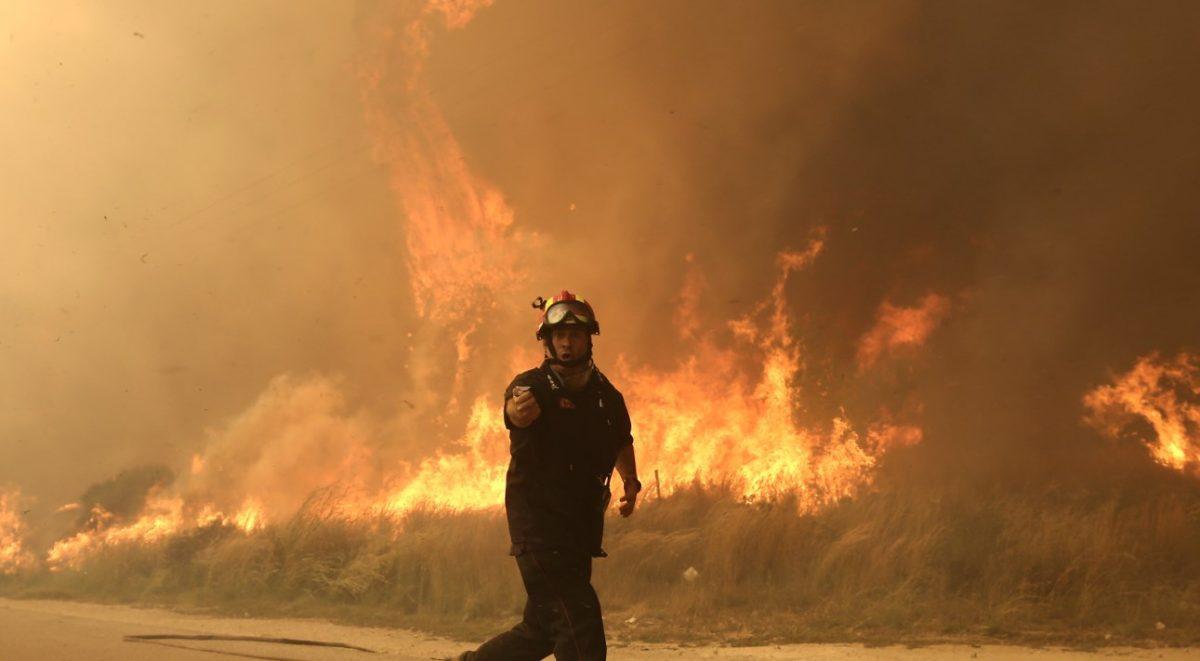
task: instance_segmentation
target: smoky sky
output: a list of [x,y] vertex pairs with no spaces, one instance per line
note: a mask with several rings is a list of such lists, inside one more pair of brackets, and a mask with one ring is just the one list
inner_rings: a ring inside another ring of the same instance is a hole
[[[674,300],[690,267],[705,276],[703,314],[712,328],[743,313],[769,291],[777,251],[803,246],[822,226],[827,248],[786,290],[805,357],[806,410],[871,415],[881,406],[921,412],[927,454],[961,466],[1067,461],[1104,446],[1079,423],[1081,394],[1144,353],[1194,348],[1200,314],[1198,77],[1200,56],[1192,34],[1200,9],[1177,3],[500,2],[461,29],[434,36],[426,78],[473,171],[503,192],[519,227],[542,237],[523,257],[529,276],[496,305],[528,311],[528,299],[569,285],[596,302],[604,330],[596,354],[664,366],[689,353],[670,330]],[[403,222],[370,144],[355,67],[366,22],[386,19],[378,4],[215,3],[191,7],[136,3],[13,3],[0,13],[3,71],[0,305],[0,478],[53,502],[132,464],[156,461],[179,467],[206,439],[205,431],[242,411],[278,373],[338,375],[352,402],[386,409],[414,385],[405,372],[416,320],[405,265]],[[930,291],[950,297],[952,311],[921,351],[860,374],[854,367],[856,343],[871,327],[881,302],[912,306]]]
[[[1099,451],[1095,434],[1079,425],[1081,395],[1144,353],[1196,347],[1200,270],[1193,257],[1200,245],[1200,129],[1196,124],[1200,54],[1190,34],[1200,10],[1176,3],[662,3],[499,3],[439,49],[440,98],[475,164],[510,196],[525,221],[552,235],[568,257],[556,267],[624,298],[631,323],[608,339],[649,362],[687,350],[663,340],[683,254],[692,252],[708,277],[708,312],[714,320],[736,315],[765,292],[775,251],[802,246],[817,225],[828,228],[827,250],[811,269],[794,277],[788,292],[806,354],[809,408],[867,413],[881,402],[923,409],[928,455],[945,457],[951,467],[1059,465]],[[881,301],[912,306],[927,291],[951,296],[954,309],[921,356],[859,376],[853,370],[854,345],[871,324]]]
[[2,78],[0,221],[0,482],[15,483],[53,508],[88,485],[139,463],[163,462],[177,469],[205,442],[206,431],[244,410],[275,375],[287,372],[343,374],[355,392],[384,392],[403,385],[404,340],[411,308],[403,263],[393,250],[401,231],[364,134],[353,66],[356,55],[353,8],[334,3],[297,9],[284,3],[217,3],[185,7],[149,2],[10,2],[0,11]]

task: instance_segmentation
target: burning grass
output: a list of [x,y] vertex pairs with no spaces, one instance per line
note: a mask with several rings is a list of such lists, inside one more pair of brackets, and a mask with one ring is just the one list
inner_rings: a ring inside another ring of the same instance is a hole
[[[644,505],[634,518],[610,520],[606,547],[612,557],[596,562],[596,580],[613,638],[689,640],[920,640],[986,638],[1097,643],[1155,640],[1181,644],[1200,643],[1200,491],[1193,483],[1115,485],[1102,491],[1070,490],[981,494],[978,489],[923,491],[894,489],[843,502],[817,514],[799,516],[794,503],[744,504],[715,488],[687,489]],[[80,569],[0,577],[5,595],[125,601],[214,609],[225,612],[331,616],[351,621],[418,627],[475,638],[517,617],[523,598],[514,564],[504,556],[507,539],[503,517],[497,512],[444,514],[415,511],[401,518],[341,518],[319,497],[288,522],[246,532],[226,522],[193,529],[150,544],[113,546],[91,557]]]

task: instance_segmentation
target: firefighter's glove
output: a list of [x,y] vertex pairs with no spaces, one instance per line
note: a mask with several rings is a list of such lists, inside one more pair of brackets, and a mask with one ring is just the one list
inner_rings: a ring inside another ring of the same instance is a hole
[[517,386],[513,390],[512,396],[506,404],[506,411],[510,420],[515,427],[522,428],[528,427],[540,416],[541,410],[531,391],[526,387]]

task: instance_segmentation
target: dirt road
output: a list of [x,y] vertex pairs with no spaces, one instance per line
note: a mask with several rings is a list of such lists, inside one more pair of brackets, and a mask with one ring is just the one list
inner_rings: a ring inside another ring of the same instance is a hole
[[[182,614],[162,610],[70,602],[8,600],[0,598],[0,659],[6,661],[87,659],[97,661],[197,660],[224,657],[302,661],[349,660],[422,660],[446,658],[465,648],[463,644],[411,631],[347,626],[317,621],[278,619],[241,619]],[[657,661],[688,659],[721,659],[725,661],[749,661],[753,659],[862,659],[883,660],[937,659],[1034,660],[1060,661],[1106,657],[1125,659],[1200,659],[1200,650],[1116,648],[1094,653],[999,646],[937,646],[921,648],[868,648],[852,645],[794,645],[763,647],[679,647],[663,645],[634,645],[611,648],[609,657],[618,661]],[[124,636],[139,634],[212,634],[337,641],[374,650],[375,654],[352,650],[295,646],[276,643],[166,640],[157,642],[124,642]]]

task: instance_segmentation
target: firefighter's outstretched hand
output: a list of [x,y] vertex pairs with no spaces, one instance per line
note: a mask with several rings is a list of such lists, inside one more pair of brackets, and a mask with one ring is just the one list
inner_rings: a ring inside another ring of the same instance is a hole
[[506,411],[512,424],[520,428],[528,427],[539,417],[541,410],[531,391],[526,387],[517,386],[513,389],[513,393],[506,405]]
[[618,511],[622,517],[627,517],[631,515],[635,508],[639,491],[627,485],[624,491],[624,495],[620,498]]

